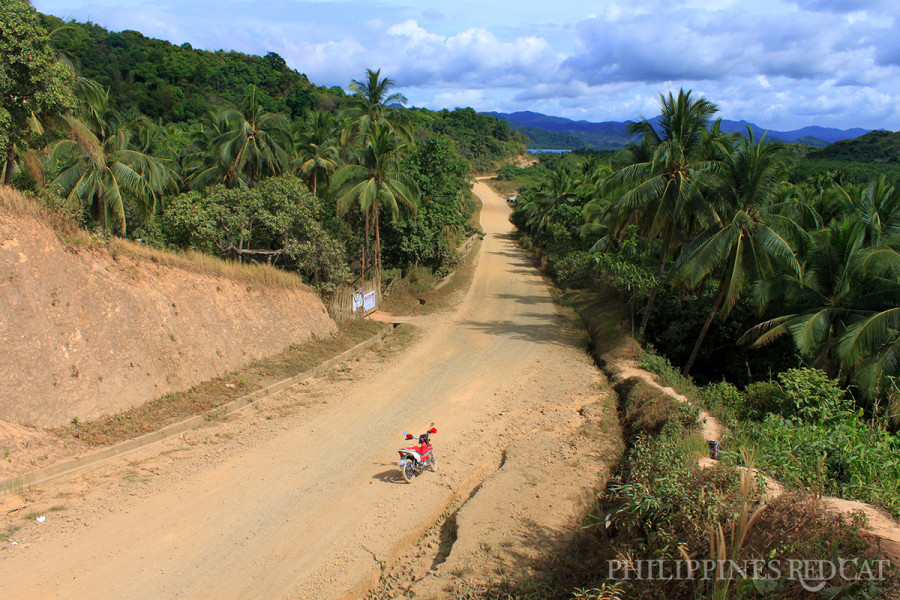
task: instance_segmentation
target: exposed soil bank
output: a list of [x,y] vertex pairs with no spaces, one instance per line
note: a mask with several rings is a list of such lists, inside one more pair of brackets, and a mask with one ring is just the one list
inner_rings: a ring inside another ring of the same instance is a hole
[[0,222],[0,363],[0,420],[45,427],[67,423],[75,417],[84,420],[126,409],[175,390],[181,390],[240,367],[247,362],[282,350],[291,344],[334,333],[335,326],[318,297],[310,289],[263,289],[222,277],[204,275],[93,249],[74,250],[61,242],[56,232],[32,217],[4,214]]

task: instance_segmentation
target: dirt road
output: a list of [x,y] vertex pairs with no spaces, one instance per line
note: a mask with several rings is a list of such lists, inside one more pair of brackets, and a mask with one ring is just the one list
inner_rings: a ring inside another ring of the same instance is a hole
[[[284,392],[238,418],[164,444],[103,472],[71,483],[33,492],[49,508],[44,523],[30,523],[0,550],[0,578],[5,598],[317,598],[357,597],[377,585],[380,577],[449,509],[457,509],[480,484],[460,515],[457,549],[445,549],[427,565],[430,571],[483,551],[490,536],[503,536],[510,555],[528,556],[515,546],[536,532],[515,529],[525,523],[538,527],[545,542],[561,534],[577,512],[577,502],[605,468],[604,458],[592,452],[573,452],[570,444],[585,432],[585,407],[594,406],[611,429],[616,419],[601,376],[586,355],[579,334],[567,328],[551,299],[544,280],[510,240],[507,204],[479,181],[475,192],[485,201],[481,219],[485,234],[472,283],[455,311],[422,319],[417,340],[403,351],[372,356],[311,383]],[[439,472],[424,474],[410,485],[401,482],[394,463],[405,429],[418,433],[434,422],[439,432],[434,438]],[[439,596],[445,582],[429,587],[431,596]]]

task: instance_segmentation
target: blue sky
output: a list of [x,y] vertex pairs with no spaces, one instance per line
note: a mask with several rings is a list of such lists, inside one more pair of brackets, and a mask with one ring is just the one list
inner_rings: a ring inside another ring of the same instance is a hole
[[684,87],[717,102],[725,119],[745,119],[767,128],[786,130],[808,125],[900,129],[900,1],[887,0],[695,0],[676,2],[660,0],[544,0],[366,1],[324,0],[317,2],[286,0],[31,0],[38,10],[61,17],[94,22],[113,31],[131,29],[178,44],[189,42],[196,48],[234,50],[255,54],[275,52],[318,85],[345,87],[371,67],[394,79],[412,105],[434,109],[470,106],[480,111],[532,111],[588,121],[623,120],[658,114],[659,93]]

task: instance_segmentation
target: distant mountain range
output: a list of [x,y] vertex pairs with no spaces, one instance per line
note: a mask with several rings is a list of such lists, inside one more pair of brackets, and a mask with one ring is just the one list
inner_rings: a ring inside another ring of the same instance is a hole
[[[509,123],[512,128],[519,130],[530,138],[529,148],[538,149],[611,149],[620,148],[630,141],[626,122],[599,122],[577,121],[528,111],[511,113],[486,112],[486,114]],[[730,132],[746,133],[748,125],[752,130],[755,138],[760,139],[764,133],[767,140],[777,140],[790,143],[806,144],[818,147],[825,147],[834,142],[858,137],[872,130],[857,128],[844,130],[817,126],[812,126],[790,131],[780,131],[768,130],[746,121],[723,120],[721,126],[723,131]]]

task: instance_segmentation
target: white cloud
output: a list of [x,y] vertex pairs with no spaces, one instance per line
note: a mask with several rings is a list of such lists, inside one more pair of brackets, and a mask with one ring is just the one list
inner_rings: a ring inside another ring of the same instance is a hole
[[113,29],[137,29],[150,36],[209,49],[222,48],[261,54],[274,50],[317,85],[346,85],[372,67],[393,78],[412,103],[437,108],[467,105],[486,110],[529,110],[596,121],[652,116],[658,109],[658,93],[681,87],[703,93],[720,105],[726,118],[750,120],[769,128],[791,128],[808,124],[900,128],[900,50],[897,0],[682,0],[678,5],[666,0],[643,0],[639,2],[576,0],[552,5],[534,0],[521,0],[516,9],[472,0],[458,0],[454,4],[425,0],[412,6],[385,0],[376,3],[353,0],[272,0],[262,4],[244,0],[159,0],[150,4],[121,0],[34,0],[37,9],[99,23]]

